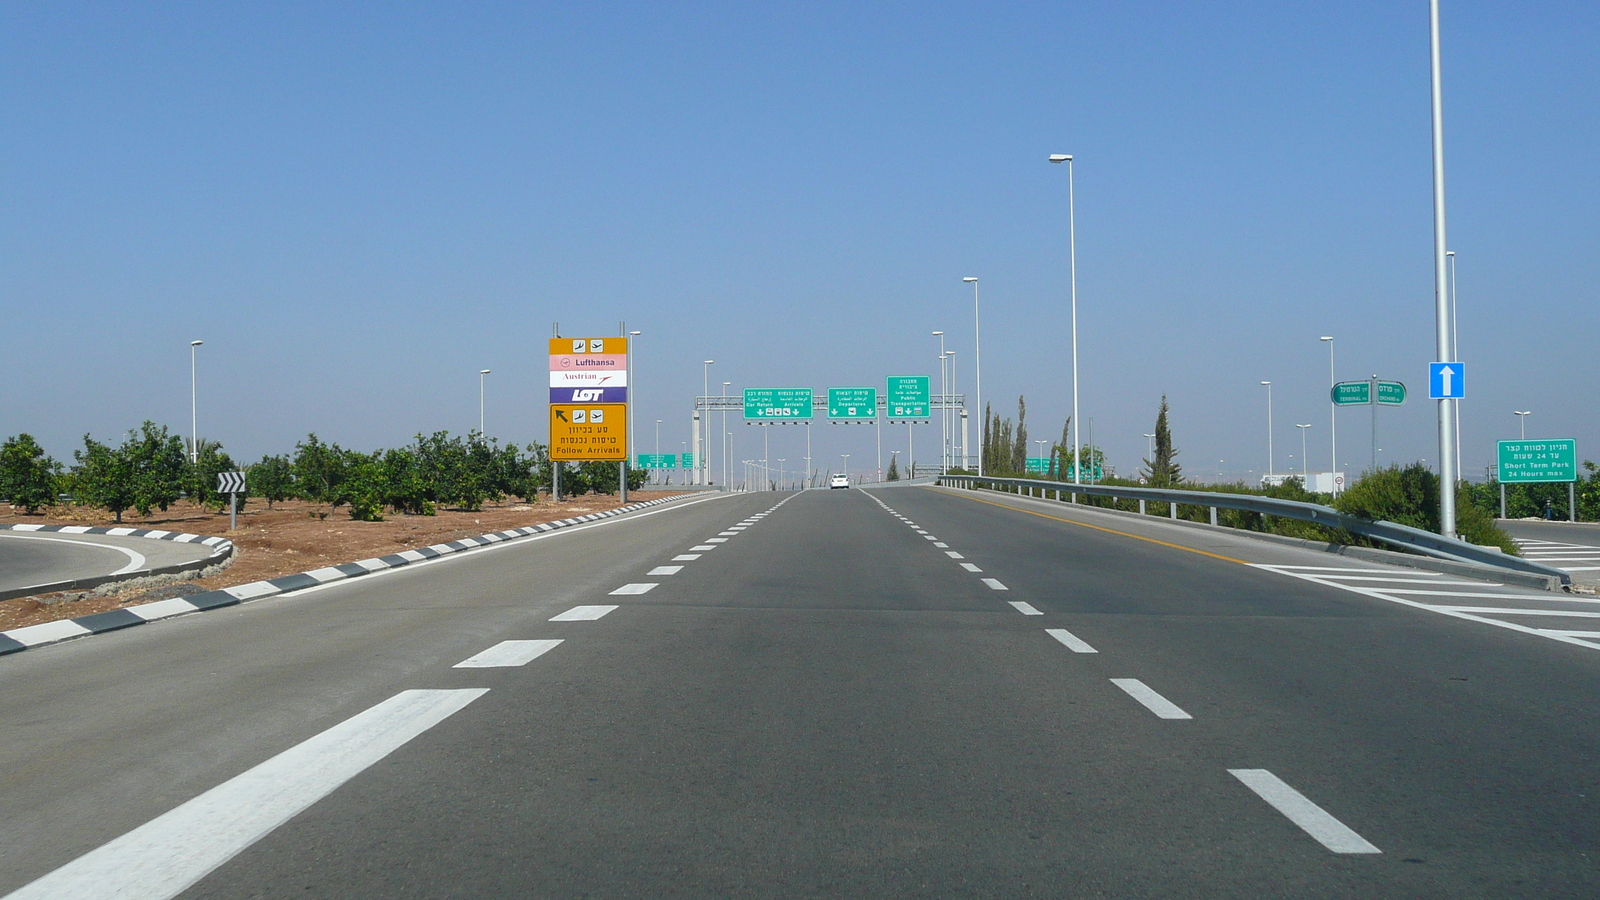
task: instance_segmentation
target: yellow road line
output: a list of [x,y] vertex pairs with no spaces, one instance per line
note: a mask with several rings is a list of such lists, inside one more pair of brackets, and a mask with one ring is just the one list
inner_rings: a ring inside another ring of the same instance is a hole
[[966,499],[1060,522],[1076,525],[1094,530],[1143,541],[1216,559],[1248,566],[1253,564],[1246,561],[1207,551],[1139,535],[1046,514],[1010,505],[982,499],[961,493],[955,495]]

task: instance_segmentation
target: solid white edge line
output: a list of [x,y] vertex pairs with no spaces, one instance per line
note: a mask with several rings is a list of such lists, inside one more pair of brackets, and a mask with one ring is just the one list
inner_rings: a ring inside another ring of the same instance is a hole
[[1159,718],[1169,720],[1192,720],[1192,716],[1137,679],[1121,678],[1111,678],[1111,682],[1144,706]]
[[489,668],[520,667],[546,653],[561,643],[562,639],[546,639],[542,640],[511,640],[503,641],[453,666],[453,668]]
[[1342,854],[1381,854],[1382,851],[1266,769],[1228,769],[1229,773],[1331,852]]
[[124,900],[166,900],[176,895],[360,773],[488,692],[487,688],[447,690],[407,690],[356,715],[242,773],[11,893],[4,900],[95,900],[112,896]]
[[1046,633],[1075,653],[1092,654],[1099,652],[1094,648],[1065,629],[1053,628],[1046,629]]

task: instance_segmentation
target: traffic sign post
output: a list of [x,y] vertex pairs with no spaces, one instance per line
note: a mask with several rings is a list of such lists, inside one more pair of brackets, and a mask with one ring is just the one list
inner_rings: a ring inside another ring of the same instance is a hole
[[744,416],[745,420],[808,419],[813,417],[813,390],[809,388],[745,388],[743,392]]
[[1551,440],[1540,440],[1497,441],[1498,480],[1501,485],[1501,515],[1505,516],[1505,484],[1568,483],[1569,521],[1576,521],[1576,505],[1577,457],[1574,439]]
[[931,376],[892,376],[887,379],[886,406],[887,417],[891,422],[911,420],[928,420],[931,416]]
[[244,472],[232,472],[218,473],[217,493],[226,493],[230,495],[230,531],[236,530],[237,520],[238,496],[246,491],[246,477]]
[[1429,366],[1429,399],[1464,399],[1464,365],[1458,362],[1431,362]]
[[877,420],[877,392],[875,387],[828,388],[828,419],[833,422]]
[[1335,383],[1331,389],[1330,396],[1334,406],[1370,405],[1372,409],[1372,468],[1376,471],[1377,409],[1379,405],[1392,406],[1403,405],[1407,397],[1406,385],[1397,381],[1381,381],[1375,375],[1364,381]]

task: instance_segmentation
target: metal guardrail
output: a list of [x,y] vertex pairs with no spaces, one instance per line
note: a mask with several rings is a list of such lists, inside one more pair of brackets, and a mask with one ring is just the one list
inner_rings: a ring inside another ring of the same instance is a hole
[[1561,585],[1573,583],[1569,572],[1394,522],[1365,520],[1323,505],[1251,495],[1157,488],[1078,484],[1042,480],[963,475],[943,475],[938,484],[975,489],[981,484],[1016,488],[1042,497],[1045,491],[1055,491],[1057,496],[1078,494],[1129,500],[1168,502],[1171,518],[1176,519],[1178,505],[1210,507],[1212,524],[1217,525],[1216,509],[1231,509],[1295,519],[1341,529],[1377,541],[1436,558],[1513,570],[1558,579]]

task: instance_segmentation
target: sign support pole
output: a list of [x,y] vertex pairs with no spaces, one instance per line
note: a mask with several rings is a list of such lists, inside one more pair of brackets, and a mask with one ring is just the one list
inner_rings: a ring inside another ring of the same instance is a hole
[[1374,373],[1369,382],[1369,402],[1371,406],[1371,470],[1375,473],[1377,469],[1376,460],[1377,444],[1376,435],[1378,400],[1378,377]]
[[236,530],[237,526],[238,493],[230,493],[230,531]]
[[[1432,106],[1435,280],[1436,360],[1453,362],[1448,296],[1444,158],[1442,124],[1442,83],[1440,53],[1439,1],[1430,0],[1430,22]],[[1455,424],[1455,405],[1451,399],[1437,400],[1440,473],[1440,534],[1449,538],[1456,537],[1456,495],[1457,478],[1454,440]]]

